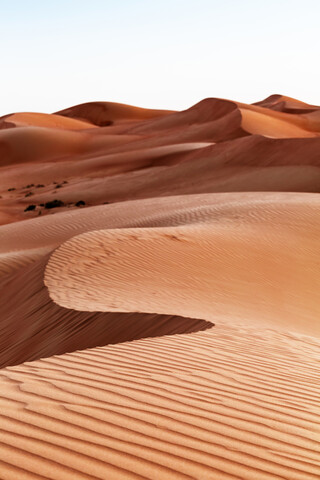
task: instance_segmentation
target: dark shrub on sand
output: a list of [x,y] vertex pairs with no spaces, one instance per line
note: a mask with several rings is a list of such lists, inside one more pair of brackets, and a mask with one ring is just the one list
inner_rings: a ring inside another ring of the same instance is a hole
[[56,208],[61,207],[65,205],[63,201],[55,199],[55,200],[47,202],[44,205],[45,208],[48,209]]

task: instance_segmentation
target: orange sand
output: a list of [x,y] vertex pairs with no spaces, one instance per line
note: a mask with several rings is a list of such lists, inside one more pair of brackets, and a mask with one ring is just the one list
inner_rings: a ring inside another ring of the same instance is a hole
[[[212,98],[204,100],[182,112],[146,109],[103,101],[78,105],[53,114],[17,113],[0,117],[0,328],[0,478],[5,480],[30,479],[198,479],[299,480],[320,478],[319,340],[320,136],[319,108],[279,94],[252,105]],[[44,205],[55,200],[61,201],[49,208]]]

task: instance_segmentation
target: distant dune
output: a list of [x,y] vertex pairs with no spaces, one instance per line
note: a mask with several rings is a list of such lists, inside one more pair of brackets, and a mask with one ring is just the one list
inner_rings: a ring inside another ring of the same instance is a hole
[[29,112],[13,113],[0,118],[0,334],[0,478],[5,480],[30,479],[180,479],[317,480],[320,476],[319,362],[320,272],[320,108],[283,95],[273,95],[252,105],[216,98],[205,99],[185,111],[156,110],[109,102],[93,102],[67,108],[53,114]]

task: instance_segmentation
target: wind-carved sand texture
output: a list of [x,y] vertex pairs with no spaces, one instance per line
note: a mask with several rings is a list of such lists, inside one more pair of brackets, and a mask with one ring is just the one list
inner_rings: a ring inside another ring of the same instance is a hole
[[218,99],[206,99],[182,112],[151,110],[107,102],[86,103],[53,114],[17,113],[0,117],[0,369],[0,480],[31,479],[201,479],[300,480],[320,478],[319,290],[320,286],[320,108],[278,94],[252,105]]

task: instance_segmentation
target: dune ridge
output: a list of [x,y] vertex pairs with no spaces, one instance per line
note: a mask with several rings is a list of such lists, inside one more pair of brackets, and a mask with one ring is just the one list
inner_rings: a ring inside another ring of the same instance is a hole
[[318,197],[314,196],[314,205],[302,203],[297,195],[298,203],[293,199],[280,207],[279,203],[267,202],[240,202],[236,208],[223,205],[219,208],[203,209],[192,224],[176,227],[106,230],[90,232],[72,238],[53,252],[46,267],[45,281],[52,299],[62,306],[81,310],[126,312],[139,311],[162,314],[176,314],[193,317],[197,315],[207,320],[222,319],[226,316],[233,319],[244,318],[255,323],[258,308],[260,322],[280,328],[284,327],[320,336],[318,320],[320,310],[317,296],[320,286],[319,272],[316,265],[319,248],[320,221]]
[[1,331],[0,354],[0,368],[42,358],[82,349],[133,340],[140,338],[191,332],[211,328],[213,324],[205,320],[193,318],[182,318],[177,315],[163,315],[136,313],[126,314],[116,314],[96,311],[92,313],[74,311],[70,309],[61,308],[51,300],[43,282],[44,270],[48,259],[47,255],[44,258],[21,270],[17,274],[10,277],[2,286],[2,295],[8,300],[0,305],[0,327]]

